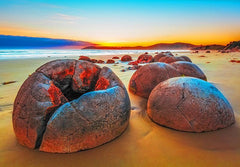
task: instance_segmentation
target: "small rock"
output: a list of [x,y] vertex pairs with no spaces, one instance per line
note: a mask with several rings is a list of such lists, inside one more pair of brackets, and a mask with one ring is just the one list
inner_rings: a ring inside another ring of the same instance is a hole
[[153,57],[150,55],[146,54],[147,52],[146,53],[139,56],[137,60],[138,63],[149,63],[154,61]]
[[89,57],[85,56],[81,56],[80,55],[79,60],[83,60],[91,62],[91,59]]
[[11,84],[16,82],[18,81],[6,81],[8,82],[3,82],[2,85],[6,85]]
[[128,61],[132,61],[132,57],[128,55],[124,55],[121,59],[121,61],[125,62]]
[[106,63],[108,64],[112,64],[116,62],[115,61],[111,59],[108,59]]
[[97,63],[97,60],[95,59],[91,59],[92,64],[93,63]]
[[102,60],[98,60],[97,63],[102,64],[104,64],[106,62]]

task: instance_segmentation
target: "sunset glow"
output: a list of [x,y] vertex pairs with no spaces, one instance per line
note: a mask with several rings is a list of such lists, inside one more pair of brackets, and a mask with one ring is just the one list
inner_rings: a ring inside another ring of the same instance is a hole
[[105,46],[136,46],[140,45],[145,46],[157,43],[163,43],[186,42],[196,44],[227,44],[228,42],[240,39],[240,1],[232,0],[219,0],[221,1],[206,0],[202,1],[188,0],[176,1],[178,0],[166,1],[114,1],[90,1],[59,1],[55,0],[49,1],[31,0],[13,0],[9,1],[0,1],[0,34],[39,37],[61,38],[86,41],[96,43]]

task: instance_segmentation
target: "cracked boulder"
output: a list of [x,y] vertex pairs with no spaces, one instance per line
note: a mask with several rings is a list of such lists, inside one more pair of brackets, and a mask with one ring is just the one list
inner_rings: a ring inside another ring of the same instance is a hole
[[171,64],[172,66],[176,68],[178,72],[182,75],[187,76],[198,78],[206,81],[207,80],[206,76],[200,68],[195,64],[185,61],[180,61],[172,63]]
[[158,63],[151,63],[144,66],[138,69],[132,76],[129,83],[129,91],[139,96],[146,98],[148,98],[148,97],[151,92],[153,88],[161,82],[167,80],[167,79],[180,76],[180,74],[175,68],[170,65],[165,63],[161,63],[157,62]]
[[213,85],[208,82],[196,78],[190,77],[175,77],[177,78],[172,78],[158,84],[153,90],[150,95],[148,100],[147,111],[148,115],[152,120],[158,124],[171,128],[182,131],[194,132],[198,132],[211,131],[227,127],[233,124],[235,121],[233,109],[228,101],[220,91]]
[[12,120],[15,134],[17,139],[20,144],[33,149],[38,147],[42,151],[48,152],[67,153],[93,148],[110,141],[119,136],[126,128],[128,124],[130,112],[130,101],[126,89],[120,80],[109,68],[105,67],[101,68],[93,63],[86,61],[70,60],[56,60],[45,64],[39,68],[24,82],[19,91],[15,100]]

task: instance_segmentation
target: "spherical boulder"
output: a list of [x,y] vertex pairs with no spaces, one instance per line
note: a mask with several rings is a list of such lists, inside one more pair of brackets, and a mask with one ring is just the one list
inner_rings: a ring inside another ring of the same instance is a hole
[[132,61],[132,57],[129,55],[123,55],[125,56],[121,57],[121,61],[125,62],[128,61]]
[[68,153],[93,148],[112,140],[121,134],[126,128],[128,124],[130,111],[130,101],[126,89],[120,80],[109,68],[105,67],[102,68],[90,62],[67,59],[65,60],[59,60],[48,62],[39,68],[24,82],[19,91],[15,100],[12,120],[15,134],[19,143],[30,148],[40,148],[40,151],[62,153]]
[[185,61],[185,59],[180,57],[166,56],[165,57],[161,57],[158,61],[158,62],[171,63],[178,61]]
[[161,82],[170,78],[180,76],[180,74],[175,68],[168,64],[164,63],[150,63],[138,69],[132,76],[129,83],[129,88],[130,92],[142,97],[147,98],[154,87]]
[[137,60],[138,63],[149,63],[154,61],[153,57],[151,55],[147,54],[143,54],[139,56]]
[[97,63],[98,60],[96,59],[91,59],[92,64],[93,63]]
[[97,60],[97,63],[100,64],[104,64],[106,62],[102,60]]
[[174,57],[174,55],[170,52],[162,52],[154,56],[154,62],[159,62],[159,59],[163,57]]
[[170,64],[172,65],[172,66],[177,69],[178,72],[182,75],[186,76],[195,77],[206,81],[207,80],[206,76],[200,68],[195,64],[189,62],[183,61],[178,61]]
[[172,78],[160,83],[154,88],[149,97],[147,107],[147,111],[148,115],[152,120],[158,124],[181,131],[196,132],[212,131],[217,129],[224,128],[229,126],[235,122],[234,114],[231,105],[221,92],[213,85],[208,82],[196,78],[190,77],[175,77],[177,78]]
[[184,59],[184,60],[188,62],[192,62],[190,58],[186,56],[179,56],[179,57]]
[[108,64],[112,64],[116,62],[112,59],[108,59],[106,63]]
[[89,57],[85,56],[81,56],[80,55],[79,60],[83,60],[91,62],[91,59]]

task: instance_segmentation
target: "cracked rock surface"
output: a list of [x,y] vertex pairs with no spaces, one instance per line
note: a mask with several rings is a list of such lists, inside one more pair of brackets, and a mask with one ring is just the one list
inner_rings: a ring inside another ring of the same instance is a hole
[[167,80],[167,79],[180,76],[180,74],[175,68],[168,64],[164,63],[157,62],[155,63],[151,63],[144,66],[138,69],[132,76],[129,83],[129,90],[133,93],[139,96],[146,98],[148,98],[148,97],[151,92],[153,88],[161,82]]
[[230,104],[221,92],[213,85],[205,81],[196,78],[190,77],[175,77],[177,78],[172,78],[160,83],[154,88],[149,97],[148,102],[147,108],[147,112],[150,118],[155,122],[161,125],[181,131],[196,132],[212,131],[217,129],[224,128],[229,126],[235,122],[234,113]]
[[184,61],[178,61],[170,64],[159,62],[151,63],[144,66],[137,70],[132,76],[129,83],[129,91],[139,96],[146,98],[148,98],[153,88],[161,82],[167,80],[167,79],[176,77],[185,76],[195,77],[203,80],[207,80],[206,76],[205,75],[201,69],[196,65],[190,62]]
[[14,102],[13,119],[13,126],[17,139],[19,143],[30,148],[40,148],[41,151],[61,153],[68,153],[93,148],[112,140],[120,135],[126,128],[128,124],[130,113],[130,101],[126,89],[120,80],[109,68],[105,67],[101,68],[91,62],[68,59],[66,60],[57,60],[46,63],[35,71],[23,84],[20,89]]

